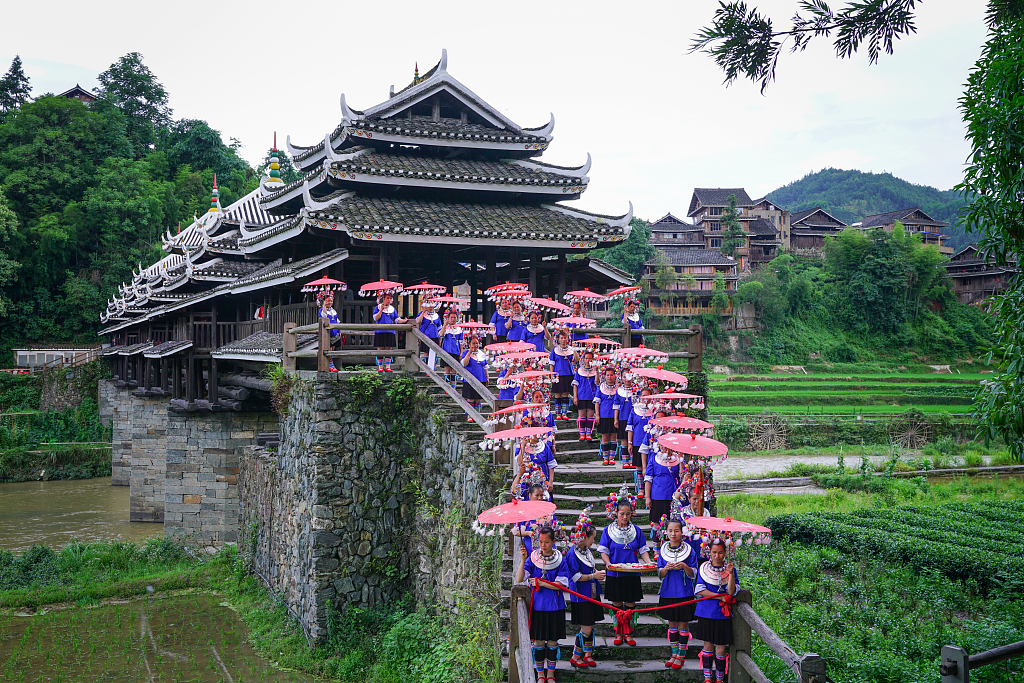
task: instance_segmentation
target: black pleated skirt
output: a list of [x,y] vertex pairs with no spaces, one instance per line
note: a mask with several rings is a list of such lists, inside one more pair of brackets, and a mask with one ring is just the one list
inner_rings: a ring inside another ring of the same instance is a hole
[[617,431],[614,425],[614,417],[599,417],[596,424],[595,429],[596,432],[601,435],[616,435]]
[[379,331],[374,333],[374,346],[379,349],[383,348],[386,349],[395,348],[397,339],[395,332],[388,331],[382,332]]
[[605,599],[610,602],[617,603],[636,603],[642,601],[643,595],[641,577],[640,573],[632,573],[615,576],[607,576],[605,580]]
[[670,514],[672,500],[661,500],[653,499],[648,501],[649,509],[649,520],[652,522],[660,522],[662,516]]
[[605,610],[604,606],[584,601],[570,602],[571,624],[581,626],[591,626],[604,620]]
[[711,643],[715,645],[731,645],[733,641],[733,632],[731,619],[719,619],[702,617],[698,617],[696,626],[692,632],[692,636],[707,643]]
[[[667,621],[674,622],[688,622],[693,620],[696,603],[674,607],[670,607],[658,610],[658,615]],[[672,598],[662,597],[659,598],[659,606],[671,605],[682,602],[693,600],[693,596],[687,597]]]
[[560,610],[544,611],[534,610],[530,616],[530,639],[536,641],[556,641],[566,638],[566,629],[565,612],[564,608]]

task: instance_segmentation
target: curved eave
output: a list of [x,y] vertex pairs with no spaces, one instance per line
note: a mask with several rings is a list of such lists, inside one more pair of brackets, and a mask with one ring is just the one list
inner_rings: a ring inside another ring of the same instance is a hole
[[263,231],[247,236],[240,237],[239,244],[245,254],[253,253],[290,239],[302,233],[306,225],[297,216],[292,219],[283,221],[277,226],[272,226]]
[[322,162],[320,171],[311,173],[291,183],[275,194],[261,200],[261,204],[266,211],[270,212],[283,206],[291,201],[302,198],[304,184],[309,181],[311,189],[316,189],[327,182],[327,164]]
[[593,235],[579,236],[569,236],[556,233],[537,233],[448,229],[421,230],[417,228],[392,230],[389,226],[371,226],[351,225],[335,219],[328,212],[311,212],[304,220],[306,226],[319,229],[346,232],[354,241],[377,242],[414,242],[418,244],[447,244],[456,243],[471,246],[494,246],[498,245],[579,250],[585,250],[624,240],[626,235],[596,231]]
[[534,141],[524,141],[524,136],[508,133],[505,137],[512,137],[513,141],[489,140],[484,139],[478,134],[449,137],[436,133],[423,135],[389,132],[382,130],[367,130],[361,127],[347,126],[346,131],[351,138],[359,140],[371,140],[410,145],[427,145],[443,147],[519,152],[541,152],[548,147],[551,139],[537,139],[533,136],[528,136]]
[[577,197],[588,188],[586,183],[566,185],[547,185],[528,183],[474,182],[414,177],[404,173],[400,175],[386,172],[371,174],[330,168],[327,173],[333,178],[340,181],[353,182],[375,185],[399,185],[403,186],[455,190],[509,192],[507,193],[552,195],[560,198]]
[[[303,149],[299,154],[292,154],[292,163],[299,171],[305,173],[319,164],[326,158],[325,143],[322,141],[316,145]],[[347,131],[350,121],[343,119],[337,128],[327,136],[333,148],[343,144],[347,137]]]

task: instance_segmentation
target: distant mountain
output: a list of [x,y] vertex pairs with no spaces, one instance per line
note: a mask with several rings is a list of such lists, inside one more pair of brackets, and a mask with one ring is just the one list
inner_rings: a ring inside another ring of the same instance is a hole
[[965,235],[962,229],[955,225],[959,210],[965,203],[960,194],[952,190],[940,190],[927,186],[913,184],[887,173],[879,174],[859,171],[828,168],[805,176],[768,194],[769,199],[780,206],[793,212],[820,206],[837,218],[849,224],[859,221],[866,216],[917,206],[933,218],[951,224],[944,231],[951,236],[946,244],[956,250],[978,240],[973,236]]

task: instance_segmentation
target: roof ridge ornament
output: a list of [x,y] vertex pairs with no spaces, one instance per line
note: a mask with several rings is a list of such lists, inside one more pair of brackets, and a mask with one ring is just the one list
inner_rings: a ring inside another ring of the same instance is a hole
[[276,140],[276,131],[274,131],[273,138],[273,146],[270,154],[269,177],[267,180],[261,182],[261,185],[265,183],[270,184],[283,184],[280,171],[279,156]]
[[321,211],[326,209],[333,203],[332,201],[322,202],[317,201],[312,198],[309,189],[309,181],[307,179],[303,181],[303,199],[305,207],[309,209]]
[[345,93],[341,93],[340,98],[340,104],[343,120],[349,121],[350,123],[359,120],[365,117],[358,114],[347,105]]
[[448,57],[446,48],[442,48],[442,52],[441,59],[438,66],[438,71],[441,72],[447,73],[447,63]]

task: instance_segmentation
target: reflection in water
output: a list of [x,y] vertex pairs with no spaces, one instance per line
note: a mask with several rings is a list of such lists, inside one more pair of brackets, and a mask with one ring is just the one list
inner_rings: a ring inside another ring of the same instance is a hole
[[163,525],[154,523],[129,523],[129,486],[111,486],[111,477],[82,480],[60,480],[41,482],[0,483],[0,548],[15,550],[25,549],[34,544],[45,544],[55,548],[62,547],[72,541],[91,542],[103,540],[132,540],[140,543],[148,538],[163,535]]
[[193,594],[173,597],[147,599],[86,609],[59,610],[34,616],[0,615],[0,681],[192,681],[196,682],[287,681],[309,682],[315,679],[295,672],[276,670],[248,645],[244,625],[235,613],[209,595]]

